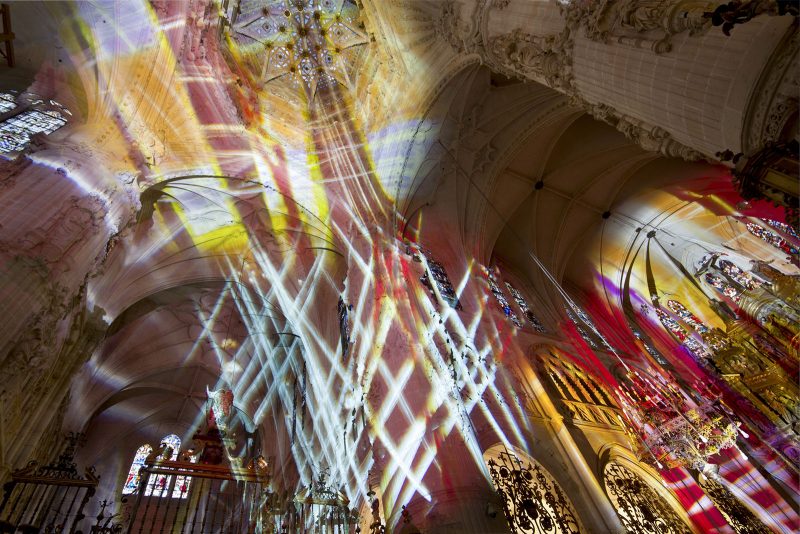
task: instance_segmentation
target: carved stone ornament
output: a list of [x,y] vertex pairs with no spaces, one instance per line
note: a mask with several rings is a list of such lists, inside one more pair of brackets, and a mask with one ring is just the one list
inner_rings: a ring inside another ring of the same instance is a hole
[[561,34],[544,36],[530,35],[519,28],[509,33],[492,37],[488,44],[488,59],[487,63],[512,76],[528,78],[543,82],[553,88],[568,92],[572,89],[573,82],[572,69],[572,42],[569,29],[565,29]]
[[439,35],[458,53],[480,53],[483,48],[480,30],[480,24],[484,10],[485,0],[478,1],[470,23],[462,20],[458,4],[453,0],[448,0],[441,3],[439,14],[434,22],[435,28],[435,33]]
[[674,157],[681,158],[687,161],[695,161],[705,159],[702,154],[681,143],[677,142],[666,130],[620,113],[612,107],[605,104],[584,106],[590,114],[596,118],[613,126],[628,138],[644,149],[662,154],[668,157]]
[[[439,16],[435,21],[437,33],[448,42],[455,51],[462,54],[477,53],[488,67],[509,77],[536,81],[566,94],[574,105],[581,107],[596,118],[614,126],[628,138],[646,150],[657,152],[669,157],[677,157],[691,162],[705,158],[702,154],[677,141],[664,129],[622,114],[606,104],[591,104],[585,101],[574,86],[572,64],[574,31],[581,27],[593,38],[604,40],[611,34],[598,30],[608,24],[600,19],[611,13],[611,6],[615,6],[614,16],[621,16],[624,6],[629,6],[624,24],[646,28],[651,23],[647,21],[648,5],[651,18],[661,9],[672,18],[679,10],[673,1],[645,2],[637,7],[630,2],[572,2],[569,7],[561,6],[568,24],[561,33],[549,35],[533,35],[519,28],[505,34],[493,36],[487,40],[481,34],[482,22],[488,11],[486,2],[478,2],[472,16],[472,25],[464,23],[461,19],[458,5],[451,0],[441,4]],[[676,23],[668,28],[699,31],[700,27],[694,28],[693,22],[683,21],[682,26]],[[682,2],[682,9],[700,9],[702,2]]]
[[587,38],[597,41],[606,42],[614,41],[638,48],[647,48],[658,54],[669,52],[671,48],[671,37],[688,31],[692,35],[703,33],[711,27],[711,21],[704,15],[715,7],[713,2],[701,0],[604,0],[598,1],[559,2],[559,5],[569,27],[574,30],[582,29]]
[[798,100],[800,93],[800,77],[798,77],[797,58],[800,51],[800,35],[795,24],[789,28],[786,38],[776,47],[773,55],[764,69],[747,107],[742,135],[742,152],[748,157],[759,151],[769,143],[781,141],[781,136],[788,122],[798,112]]

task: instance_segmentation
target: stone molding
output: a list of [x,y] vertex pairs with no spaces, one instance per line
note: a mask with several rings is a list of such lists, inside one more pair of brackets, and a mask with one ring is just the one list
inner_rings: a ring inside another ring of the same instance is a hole
[[753,155],[770,143],[780,142],[782,133],[787,123],[798,110],[798,99],[800,95],[800,80],[797,69],[797,59],[800,54],[800,34],[796,23],[790,26],[785,37],[779,45],[763,70],[760,78],[750,98],[746,109],[742,133],[742,152],[747,156]]
[[488,41],[486,63],[503,73],[512,77],[519,77],[541,81],[548,86],[566,93],[574,92],[572,66],[572,51],[573,45],[570,29],[565,29],[561,34],[545,36],[531,35],[518,28],[509,33],[491,37]]
[[660,127],[652,125],[638,119],[620,113],[610,106],[603,104],[596,104],[588,107],[587,112],[596,118],[613,126],[636,144],[646,150],[663,154],[668,157],[674,157],[681,158],[687,161],[697,161],[705,158],[702,154],[683,144],[676,141],[667,131]]
[[[561,33],[550,35],[533,35],[519,28],[507,33],[488,37],[487,23],[489,14],[496,4],[481,0],[474,7],[472,24],[462,21],[457,2],[448,0],[441,5],[439,15],[434,22],[436,32],[460,55],[479,55],[482,63],[505,76],[539,82],[570,97],[570,103],[590,114],[597,119],[610,124],[643,149],[660,153],[668,157],[678,157],[688,161],[695,161],[705,158],[701,153],[675,140],[667,130],[619,112],[608,105],[587,102],[575,87],[572,66],[575,33],[581,30],[599,40],[606,40],[607,35],[590,29],[600,27],[599,22],[592,22],[613,5],[617,7],[615,13],[625,13],[624,6],[633,11],[645,8],[630,2],[605,2],[587,7],[564,8],[567,24]],[[650,6],[649,16],[657,18],[657,14],[672,17],[682,9],[698,9],[699,1],[689,1],[676,3],[672,0],[645,3]],[[688,31],[694,26],[685,21],[682,26],[673,23],[671,28],[684,28],[680,31]],[[638,24],[643,28],[648,27],[644,11]]]
[[670,52],[672,48],[671,40],[672,36],[686,32],[693,36],[706,32],[711,26],[711,20],[704,15],[713,10],[718,2],[699,0],[605,0],[596,2],[559,2],[559,7],[570,29],[574,31],[582,30],[588,39],[606,43],[616,42],[637,48],[649,49],[658,54]]

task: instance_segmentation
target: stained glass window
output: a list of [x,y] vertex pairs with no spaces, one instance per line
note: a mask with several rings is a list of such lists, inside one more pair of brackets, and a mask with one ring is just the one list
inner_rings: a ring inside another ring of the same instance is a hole
[[505,315],[511,320],[513,324],[520,329],[523,325],[509,303],[506,299],[498,284],[494,274],[493,269],[486,269],[486,274],[488,279],[490,290],[499,304]]
[[461,309],[456,293],[444,267],[438,262],[434,260],[429,252],[421,250],[426,259],[427,267],[426,271],[420,279],[420,280],[435,296],[435,292],[431,283],[431,278],[435,281],[438,292],[442,299],[444,300],[454,308]]
[[755,236],[765,241],[774,247],[779,249],[788,254],[794,256],[800,255],[800,250],[773,232],[751,222],[747,222],[746,226],[749,232]]
[[[149,455],[153,452],[153,448],[147,444],[137,449],[122,491],[123,495],[135,493],[138,488],[140,480],[140,471]],[[167,497],[172,477],[168,475],[159,474],[150,476],[147,481],[145,489],[145,496]],[[177,435],[171,434],[162,438],[160,447],[164,450],[161,458],[173,461],[177,460],[180,451],[181,441]],[[187,498],[192,477],[178,476],[173,487],[171,498]],[[190,461],[195,462],[198,456],[193,456]]]
[[800,237],[793,227],[787,224],[777,221],[769,219],[765,219],[764,222],[771,227],[780,231],[796,239],[800,240]]
[[10,94],[6,93],[0,93],[0,113],[5,113],[12,110],[17,107],[16,101],[14,96]]
[[543,332],[547,331],[535,315],[530,309],[526,301],[522,295],[513,285],[507,282],[505,284],[511,295],[514,300],[522,311],[525,316],[536,331]]
[[[705,349],[698,341],[691,337],[687,331],[681,326],[679,322],[672,317],[662,309],[656,308],[655,310],[658,317],[664,327],[683,345],[694,355],[700,357],[705,357],[710,356]],[[675,304],[684,310],[696,320],[698,324],[704,328],[703,332],[709,331],[706,327],[684,307],[676,301],[668,301]],[[683,318],[680,313],[676,312],[680,316]]]
[[728,260],[720,260],[717,265],[724,273],[741,286],[748,290],[752,290],[760,285],[760,281],[755,280],[750,274],[744,271]]
[[573,311],[570,306],[566,306],[566,312],[571,321],[575,324],[576,328],[583,339],[593,348],[601,348],[604,346],[610,349],[610,345],[604,337],[598,333],[596,328],[586,313],[579,309]]
[[686,332],[680,324],[668,314],[659,308],[656,308],[656,313],[663,326],[669,331],[682,343],[688,336]]
[[[159,497],[167,495],[170,481],[172,477],[167,475],[159,474],[150,477],[147,484],[145,494],[147,496],[155,496]],[[171,434],[162,438],[161,443],[162,449],[166,444],[162,458],[173,461],[177,460],[178,454],[180,449],[181,441],[177,435]]]
[[720,276],[714,273],[706,273],[705,278],[706,282],[721,293],[735,301],[739,299],[740,292]]
[[66,124],[66,121],[60,113],[56,111],[27,110],[11,117],[0,123],[0,152],[17,152],[22,150],[29,144],[31,136],[38,133],[49,134]]
[[346,357],[349,348],[350,340],[350,325],[349,312],[353,305],[347,305],[342,297],[340,295],[337,306],[339,323],[340,337],[340,341],[342,352],[342,358]]
[[152,451],[152,447],[148,443],[138,448],[136,452],[123,488],[122,493],[124,495],[135,493],[138,487],[140,479],[139,473],[147,457]]
[[687,309],[683,304],[678,301],[670,299],[667,303],[668,308],[679,317],[680,317],[682,321],[690,326],[698,332],[703,333],[708,331],[708,327],[696,316]]
[[[172,494],[172,498],[187,498],[189,489],[191,482],[191,477],[181,475],[176,477],[176,481],[173,490]],[[196,463],[199,456],[199,454],[190,457],[191,463]]]

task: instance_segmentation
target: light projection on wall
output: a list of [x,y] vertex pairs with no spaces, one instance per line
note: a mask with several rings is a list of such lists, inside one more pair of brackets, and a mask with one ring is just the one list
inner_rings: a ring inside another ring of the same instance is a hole
[[[132,2],[125,5],[127,24],[99,30],[83,22],[103,19],[110,5],[84,2],[73,5],[77,22],[64,31],[76,33],[70,53],[94,85],[110,88],[98,110],[97,144],[119,132],[125,150],[116,155],[120,171],[135,176],[141,202],[124,261],[109,268],[109,280],[89,291],[92,303],[106,310],[124,296],[130,308],[163,288],[210,281],[221,286],[182,312],[192,343],[180,360],[181,367],[201,364],[219,373],[212,390],[231,390],[238,406],[271,435],[264,454],[277,454],[275,485],[288,495],[311,485],[322,474],[354,504],[379,494],[384,519],[413,499],[432,500],[434,492],[450,490],[439,456],[444,442],[455,437],[475,466],[485,467],[475,421],[502,443],[526,441],[532,417],[517,393],[516,380],[498,361],[522,354],[482,305],[481,267],[471,259],[452,259],[442,247],[404,242],[402,204],[411,190],[403,165],[432,144],[432,124],[409,113],[398,122],[361,112],[353,102],[358,81],[349,70],[372,52],[356,3],[347,0],[291,1],[246,0],[226,2],[221,20],[217,8],[191,12],[191,24],[176,23],[167,3]],[[514,303],[536,331],[544,330],[521,293],[506,283],[513,304],[505,297],[500,276],[493,282],[503,308],[516,314]],[[571,509],[560,500],[564,493],[531,464],[515,470],[548,492],[562,513]],[[608,348],[587,313],[566,311],[594,348]],[[706,317],[709,308],[680,297],[710,328],[723,323]],[[647,302],[645,276],[633,281],[636,305]],[[117,369],[92,362],[111,385],[122,381]],[[150,495],[162,494],[170,484],[155,478],[146,485]],[[386,91],[416,92],[420,88],[381,87]],[[568,520],[562,531],[571,532],[578,526]],[[423,227],[418,233],[426,239],[432,232]]]

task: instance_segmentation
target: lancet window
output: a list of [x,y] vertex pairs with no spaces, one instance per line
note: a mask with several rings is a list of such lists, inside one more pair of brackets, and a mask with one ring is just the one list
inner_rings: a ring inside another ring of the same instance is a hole
[[771,231],[751,222],[747,222],[746,226],[749,232],[755,236],[765,241],[774,247],[790,255],[796,255],[800,254],[800,250],[778,235]]
[[508,282],[504,282],[512,297],[519,307],[534,329],[539,332],[545,332],[546,330],[542,324],[531,310],[522,294],[511,284]]
[[152,452],[152,448],[148,443],[138,448],[136,452],[123,487],[122,494],[125,495],[135,493],[139,485],[140,476],[139,473],[147,457]]
[[[140,471],[149,456],[153,453],[153,449],[148,443],[137,449],[122,491],[122,495],[133,494],[138,490],[140,481]],[[145,496],[165,497],[169,495],[172,476],[161,474],[155,474],[150,476],[145,485]],[[176,435],[171,434],[164,437],[161,441],[160,450],[160,458],[164,460],[177,461],[182,440]],[[175,481],[171,494],[171,498],[187,498],[192,477],[178,476]],[[195,461],[197,457],[191,457],[191,462]]]
[[792,237],[792,238],[800,240],[800,235],[795,231],[793,227],[787,224],[777,221],[769,219],[765,219],[764,222],[769,226]]
[[340,335],[340,341],[342,352],[342,358],[346,357],[350,343],[350,323],[349,312],[352,308],[352,306],[345,303],[344,299],[340,296],[337,304]]
[[732,300],[737,301],[740,295],[740,292],[722,277],[715,273],[705,273],[705,281],[721,293]]
[[[665,328],[682,344],[692,353],[696,356],[701,357],[705,357],[709,355],[700,343],[696,340],[681,326],[679,322],[672,317],[662,309],[656,308],[656,313],[660,321]],[[695,319],[701,325],[703,324],[684,307],[683,310]],[[668,301],[674,303],[682,307],[682,305],[676,301]],[[709,330],[705,328],[704,332]],[[677,315],[681,315],[676,312]]]
[[760,282],[755,280],[750,274],[744,271],[728,260],[720,260],[718,263],[719,268],[734,281],[747,290],[751,290],[759,286]]
[[703,333],[708,331],[708,327],[696,316],[687,309],[683,304],[676,300],[671,299],[667,301],[667,307],[680,318],[685,323],[690,326],[699,333]]
[[529,458],[521,459],[514,453],[505,451],[487,461],[492,480],[502,499],[505,517],[512,532],[538,534],[576,534],[581,531],[575,510],[564,491],[546,470],[538,462]]
[[677,338],[681,343],[688,337],[687,333],[679,323],[660,308],[656,308],[656,313],[663,326]]
[[633,335],[640,341],[647,352],[661,364],[666,364],[666,362],[661,354],[649,343],[644,339],[641,333],[637,329],[633,328]]
[[420,280],[434,295],[435,293],[431,280],[433,278],[440,297],[454,308],[461,309],[455,290],[444,267],[438,262],[433,259],[430,253],[422,249],[420,249],[426,260],[427,268]]
[[490,290],[499,304],[503,312],[512,322],[517,327],[522,329],[523,325],[509,303],[506,299],[505,296],[499,286],[492,268],[488,268],[486,271],[487,277],[489,284]]
[[633,534],[689,534],[691,531],[665,500],[638,475],[626,467],[615,462],[610,462],[605,466],[603,480],[606,492],[616,510],[626,532]]
[[0,154],[14,155],[25,149],[29,144],[33,135],[38,134],[50,134],[65,125],[67,121],[63,113],[70,113],[59,104],[51,100],[46,102],[33,95],[25,93],[19,98],[7,93],[1,93],[0,98],[0,113],[12,113],[9,117],[0,123]]

